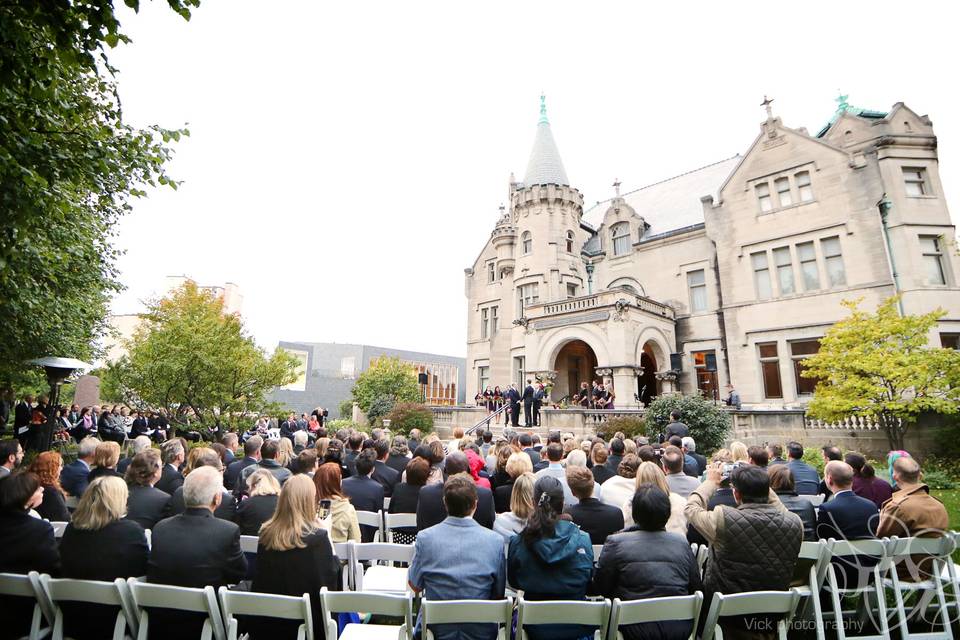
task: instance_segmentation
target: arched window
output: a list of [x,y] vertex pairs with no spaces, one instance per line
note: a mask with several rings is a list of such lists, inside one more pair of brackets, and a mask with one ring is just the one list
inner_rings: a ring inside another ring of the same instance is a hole
[[610,289],[618,288],[626,290],[633,294],[642,296],[645,295],[642,285],[634,279],[625,277],[623,278],[618,278],[610,283],[607,288]]
[[629,228],[629,224],[625,222],[615,224],[611,228],[611,233],[613,245],[613,252],[615,256],[619,256],[629,254],[631,247],[631,241]]
[[574,239],[574,233],[572,230],[568,230],[566,234],[566,251],[569,253],[573,253]]
[[529,231],[525,231],[521,236],[521,245],[522,255],[526,255],[532,253],[532,235]]

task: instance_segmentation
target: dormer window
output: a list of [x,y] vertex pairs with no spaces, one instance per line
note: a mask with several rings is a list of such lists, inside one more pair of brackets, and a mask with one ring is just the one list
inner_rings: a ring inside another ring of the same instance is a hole
[[630,251],[631,247],[631,242],[629,224],[625,222],[621,222],[611,226],[611,233],[613,244],[613,252],[615,256],[627,255]]
[[532,251],[532,235],[529,231],[525,231],[521,236],[521,247],[522,255],[529,255]]
[[570,229],[566,234],[566,253],[573,253],[574,239],[574,232]]

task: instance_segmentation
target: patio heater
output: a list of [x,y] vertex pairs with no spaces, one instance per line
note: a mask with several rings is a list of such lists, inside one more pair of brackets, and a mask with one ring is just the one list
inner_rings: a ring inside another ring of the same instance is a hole
[[28,361],[28,363],[44,367],[50,388],[49,409],[50,413],[42,431],[38,436],[35,441],[40,451],[45,451],[50,449],[52,442],[52,437],[56,421],[56,410],[59,403],[60,386],[78,369],[88,369],[92,365],[76,359],[57,357],[46,357]]

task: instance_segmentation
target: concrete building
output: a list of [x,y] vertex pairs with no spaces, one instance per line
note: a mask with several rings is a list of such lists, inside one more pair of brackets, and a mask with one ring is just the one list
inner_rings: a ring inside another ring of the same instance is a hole
[[427,403],[435,405],[453,405],[465,402],[465,362],[463,358],[354,344],[288,342],[281,341],[279,346],[301,359],[300,377],[291,384],[273,391],[267,398],[299,413],[311,411],[318,407],[327,408],[332,419],[338,417],[338,405],[351,397],[351,391],[358,376],[380,357],[395,357],[413,366],[417,372],[427,374],[427,383],[424,390]]
[[502,209],[490,237],[472,266],[464,271],[468,303],[467,398],[488,385],[505,385],[533,378],[552,382],[552,401],[561,401],[585,382],[601,377],[615,388],[617,408],[633,408],[659,394],[675,390],[724,397],[727,383],[735,385],[745,405],[756,407],[802,407],[810,397],[815,383],[802,375],[802,359],[818,350],[820,336],[847,313],[840,301],[861,298],[866,309],[899,292],[904,313],[917,315],[941,306],[947,313],[930,337],[931,344],[956,347],[960,329],[960,262],[956,250],[956,234],[939,176],[936,138],[930,119],[897,102],[887,113],[852,107],[843,95],[830,121],[815,135],[785,126],[765,101],[767,116],[746,152],[666,180],[622,192],[617,182],[615,197],[585,210],[583,196],[568,179],[543,105],[524,181],[509,183],[509,208]]

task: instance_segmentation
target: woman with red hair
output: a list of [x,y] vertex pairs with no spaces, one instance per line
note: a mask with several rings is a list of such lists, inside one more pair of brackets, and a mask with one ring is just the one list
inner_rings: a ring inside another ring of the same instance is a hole
[[42,503],[36,508],[37,513],[46,520],[53,522],[57,521],[66,522],[70,521],[70,514],[66,507],[64,494],[59,480],[63,465],[62,457],[57,451],[46,451],[39,454],[30,467],[30,471],[37,475],[44,490]]
[[318,501],[330,500],[330,512],[320,514],[321,518],[331,517],[330,532],[331,540],[335,543],[351,541],[360,542],[361,536],[356,510],[342,491],[341,474],[340,466],[333,462],[328,462],[319,466],[313,477]]

